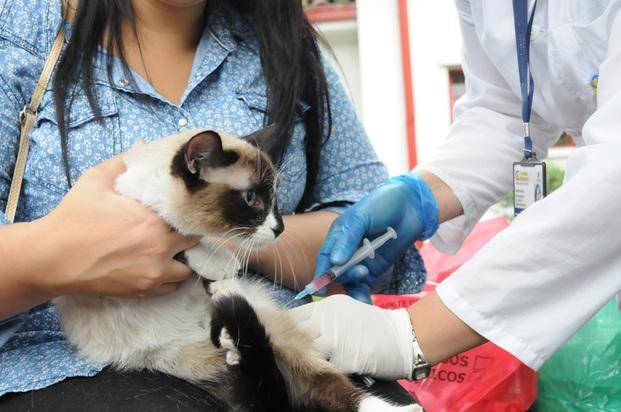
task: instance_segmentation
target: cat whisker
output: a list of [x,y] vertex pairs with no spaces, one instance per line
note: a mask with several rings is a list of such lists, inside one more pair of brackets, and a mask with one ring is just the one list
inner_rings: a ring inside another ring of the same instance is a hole
[[243,277],[243,273],[240,272],[244,269],[241,265],[241,261],[242,255],[244,252],[244,244],[246,241],[246,239],[244,239],[239,243],[239,247],[235,250],[234,257],[234,259],[240,264],[240,268],[238,272],[235,275],[236,278],[241,277]]
[[247,275],[249,267],[249,263],[252,253],[253,249],[256,244],[256,240],[252,239],[248,248],[247,251],[245,258],[245,272]]
[[[306,267],[310,267],[313,266],[309,258],[305,252],[305,250],[309,250],[310,248],[307,240],[303,238],[298,237],[297,235],[292,233],[288,240],[293,243],[295,243],[295,248],[291,249],[294,250],[297,248],[303,260]],[[298,284],[298,283],[296,278],[294,276],[294,283],[296,287],[302,286]],[[306,247],[301,243],[306,242]]]
[[274,246],[271,251],[272,251],[272,254],[274,262],[274,264],[273,276],[274,282],[273,283],[275,287],[277,285],[279,273],[278,272],[278,268],[280,265],[281,273],[281,277],[282,275],[282,267],[280,264],[280,258],[278,249]]
[[[296,279],[295,270],[294,266],[291,260],[292,259],[286,259],[286,261],[289,267],[290,273],[294,280],[294,283],[297,283]],[[285,238],[282,240],[283,244],[283,245],[287,246],[287,249],[290,249],[290,244],[289,239]],[[280,286],[282,287],[284,280],[284,272],[283,275]]]
[[204,261],[201,266],[201,272],[205,271],[207,266],[215,255],[222,247],[226,247],[227,242],[231,241],[240,237],[242,235],[234,234],[228,234],[236,230],[243,230],[243,228],[235,228],[228,231],[224,234],[225,236],[218,239],[214,241],[210,241],[208,242],[216,246],[215,247]]
[[284,272],[283,264],[283,260],[279,250],[276,250],[277,257],[280,270],[280,285],[278,286],[282,287],[284,282],[285,273]]
[[242,270],[242,275],[247,278],[248,270],[248,266],[245,262],[249,259],[249,245],[251,244],[252,240],[253,239],[245,239],[242,243],[242,257],[240,260],[240,262]]
[[283,174],[286,169],[291,163],[299,157],[296,156],[290,156],[285,162],[280,165],[276,171],[275,175],[280,176]]

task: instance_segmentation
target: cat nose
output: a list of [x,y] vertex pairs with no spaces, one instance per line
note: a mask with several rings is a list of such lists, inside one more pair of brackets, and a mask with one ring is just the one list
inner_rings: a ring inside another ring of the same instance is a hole
[[276,226],[272,228],[275,238],[279,236],[284,230],[284,224],[281,216],[277,214],[276,219]]
[[274,234],[275,237],[278,237],[284,230],[284,225],[280,224],[273,228],[272,230]]

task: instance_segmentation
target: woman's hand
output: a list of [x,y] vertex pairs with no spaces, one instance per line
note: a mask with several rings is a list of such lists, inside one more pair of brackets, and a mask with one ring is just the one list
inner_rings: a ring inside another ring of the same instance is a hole
[[47,246],[50,265],[46,271],[35,275],[35,282],[53,295],[81,293],[136,298],[157,296],[172,292],[178,288],[181,282],[190,276],[192,269],[172,258],[178,253],[194,246],[199,242],[199,237],[185,237],[180,235],[148,208],[138,202],[115,193],[114,189],[115,179],[126,169],[121,157],[115,157],[85,172],[55,210],[39,222],[42,235],[38,240]]

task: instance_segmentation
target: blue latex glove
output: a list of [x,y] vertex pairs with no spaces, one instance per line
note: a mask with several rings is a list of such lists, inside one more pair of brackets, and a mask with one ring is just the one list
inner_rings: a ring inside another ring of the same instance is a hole
[[397,238],[390,241],[376,251],[374,259],[367,259],[338,278],[337,282],[344,285],[348,294],[353,298],[370,303],[371,287],[378,277],[392,266],[416,240],[426,240],[434,234],[438,227],[438,205],[429,186],[419,175],[413,173],[392,178],[384,185],[380,187],[352,206],[334,221],[318,254],[315,275],[317,277],[334,266],[346,263],[361,245],[363,238],[367,237],[371,240],[385,233],[389,225],[397,232]]

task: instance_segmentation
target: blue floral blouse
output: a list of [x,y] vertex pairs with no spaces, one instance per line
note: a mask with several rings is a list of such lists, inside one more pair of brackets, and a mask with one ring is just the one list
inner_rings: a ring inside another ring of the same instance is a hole
[[[230,10],[218,10],[208,17],[208,26],[199,43],[189,83],[178,106],[163,97],[146,81],[134,73],[138,92],[134,89],[117,61],[110,83],[103,63],[95,72],[96,94],[104,121],[96,121],[85,95],[78,95],[73,104],[69,135],[70,172],[74,181],[87,169],[131,147],[136,140],[149,141],[190,128],[203,127],[245,135],[263,126],[266,107],[266,84],[261,69],[257,42],[245,21]],[[19,132],[19,113],[29,100],[61,21],[59,0],[0,0],[0,210],[4,210],[16,156]],[[48,303],[0,323],[0,395],[45,387],[71,376],[91,376],[99,372],[104,365],[94,365],[78,358],[68,345],[60,328],[56,312]],[[333,119],[333,134],[323,149],[311,211],[333,202],[355,202],[387,178],[386,170],[377,157],[334,70],[326,64]],[[30,148],[16,221],[30,221],[46,215],[58,204],[68,188],[61,159],[60,140],[51,90],[47,90],[43,98],[35,126],[30,135]],[[277,194],[282,214],[293,213],[303,194],[306,176],[305,129],[300,118],[295,120],[293,136],[284,159],[283,182]],[[395,292],[417,292],[425,280],[424,270],[417,252],[413,249],[400,264],[401,269],[384,282],[384,290]],[[9,223],[0,211],[0,225]],[[65,25],[70,35],[71,26]]]

